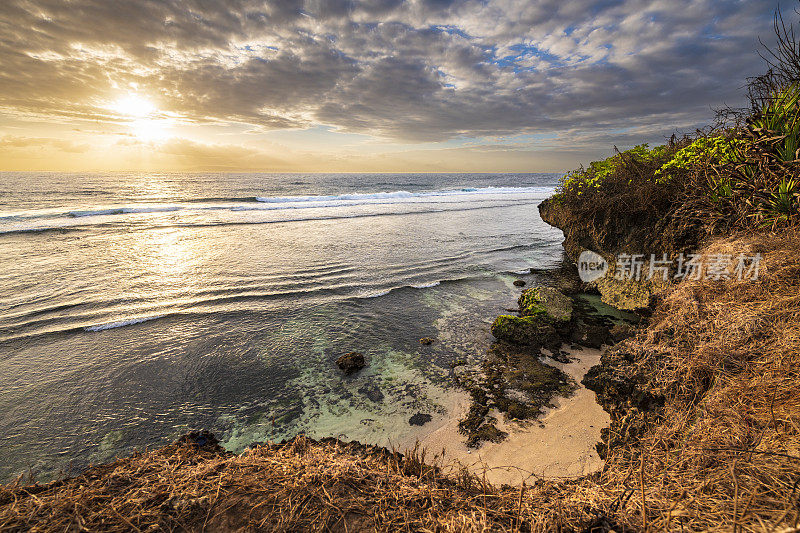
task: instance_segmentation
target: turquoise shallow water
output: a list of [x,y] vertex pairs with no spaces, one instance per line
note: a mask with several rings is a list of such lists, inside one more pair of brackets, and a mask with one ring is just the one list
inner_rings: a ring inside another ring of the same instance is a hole
[[[561,258],[561,233],[540,221],[535,205],[550,194],[557,175],[415,175],[117,174],[113,175],[5,174],[0,174],[0,447],[0,478],[7,480],[29,468],[43,479],[143,447],[161,445],[192,427],[213,430],[230,450],[238,450],[255,440],[280,440],[301,431],[319,437],[328,435],[382,444],[403,438],[412,431],[407,419],[416,412],[442,413],[451,384],[451,362],[479,358],[489,342],[488,324],[515,301],[514,274],[554,265]],[[352,349],[365,353],[370,365],[355,376],[343,377],[333,361]],[[418,344],[423,335],[439,340],[428,348]]]

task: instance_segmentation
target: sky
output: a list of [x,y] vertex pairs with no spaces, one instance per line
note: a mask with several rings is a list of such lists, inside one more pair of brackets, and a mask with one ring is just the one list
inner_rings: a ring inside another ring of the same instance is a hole
[[690,132],[711,122],[716,108],[744,105],[745,79],[764,72],[758,41],[772,42],[772,17],[778,6],[795,21],[796,0],[411,0],[223,0],[1,0],[0,5],[0,170],[101,171],[431,172],[561,172],[641,142],[660,144],[674,132]]

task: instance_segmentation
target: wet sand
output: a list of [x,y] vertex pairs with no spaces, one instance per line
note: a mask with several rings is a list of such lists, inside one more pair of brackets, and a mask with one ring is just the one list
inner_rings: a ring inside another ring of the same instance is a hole
[[[458,394],[447,418],[433,420],[434,425],[424,428],[426,432],[416,437],[429,458],[444,451],[445,469],[457,468],[455,461],[494,484],[520,485],[522,481],[531,482],[536,477],[577,477],[599,470],[603,464],[595,449],[595,444],[600,441],[600,430],[610,424],[610,417],[596,402],[594,393],[581,385],[569,398],[556,398],[553,407],[537,420],[522,423],[506,422],[502,415],[495,414],[498,420],[497,427],[509,434],[501,443],[485,443],[478,449],[469,449],[464,443],[466,438],[458,432],[458,423],[470,406],[467,394]],[[601,350],[585,349],[567,350],[574,361],[563,365],[550,360],[546,362],[561,369],[578,383],[589,368],[599,363]],[[400,449],[414,448],[414,441],[400,443]]]

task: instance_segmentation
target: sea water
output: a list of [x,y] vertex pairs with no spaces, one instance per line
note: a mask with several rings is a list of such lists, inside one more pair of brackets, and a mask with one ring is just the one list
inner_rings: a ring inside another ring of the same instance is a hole
[[[147,447],[162,446],[189,429],[211,429],[229,450],[240,451],[253,441],[279,441],[301,432],[383,445],[401,440],[415,429],[407,422],[414,413],[446,414],[454,361],[479,362],[492,339],[488,329],[494,317],[516,303],[513,280],[533,269],[549,268],[561,260],[561,232],[541,222],[536,205],[552,193],[558,174],[124,174],[0,173],[0,482],[30,470],[44,480]],[[354,350],[365,354],[369,366],[353,376],[344,376],[335,363],[337,356]],[[420,337],[436,338],[434,345],[421,346]]]

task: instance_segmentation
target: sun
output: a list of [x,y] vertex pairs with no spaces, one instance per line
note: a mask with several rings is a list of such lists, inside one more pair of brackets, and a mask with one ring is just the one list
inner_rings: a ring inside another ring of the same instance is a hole
[[134,94],[129,94],[115,101],[110,107],[114,111],[122,115],[141,118],[156,114],[158,111],[154,104],[145,98]]
[[142,141],[151,142],[157,142],[166,140],[173,136],[170,131],[172,123],[150,100],[143,96],[136,94],[128,94],[109,104],[108,108],[122,118],[129,128],[131,134]]

